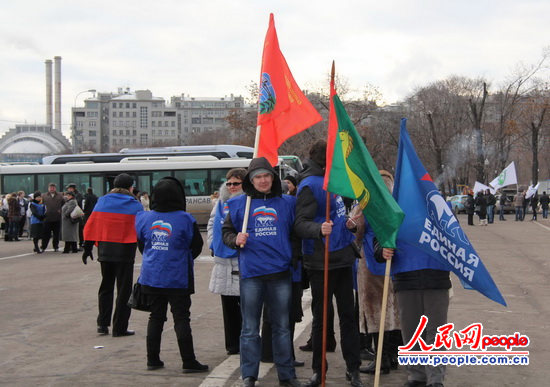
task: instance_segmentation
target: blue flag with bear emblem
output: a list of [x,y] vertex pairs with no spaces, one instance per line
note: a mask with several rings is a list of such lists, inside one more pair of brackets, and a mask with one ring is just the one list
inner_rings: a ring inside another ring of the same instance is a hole
[[[475,289],[490,299],[505,306],[506,303],[499,290],[456,218],[430,177],[417,155],[406,128],[406,120],[402,118],[393,196],[405,214],[404,219],[397,237],[398,245],[395,261],[392,265],[392,273],[430,268],[438,268],[454,272],[461,281],[464,287],[468,289]],[[425,266],[426,259],[415,260],[415,249],[420,257],[425,257],[434,261],[432,265]],[[406,259],[399,259],[401,245],[406,251]]]

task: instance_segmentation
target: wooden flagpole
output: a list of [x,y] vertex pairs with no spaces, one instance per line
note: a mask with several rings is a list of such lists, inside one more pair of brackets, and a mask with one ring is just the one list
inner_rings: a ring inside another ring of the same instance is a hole
[[[247,228],[250,209],[251,203],[251,196],[247,196],[245,207],[245,210],[242,228],[241,232],[246,233]],[[253,154],[253,158],[257,157],[259,141],[261,129],[261,125],[258,125],[256,130],[254,148]],[[244,248],[244,244],[239,247]]]
[[379,326],[378,344],[377,348],[376,359],[375,372],[374,387],[379,387],[382,354],[385,326],[386,313],[387,305],[387,301],[389,289],[389,280],[390,276],[391,260],[387,260],[386,263],[384,279],[383,291],[381,311],[381,318]]

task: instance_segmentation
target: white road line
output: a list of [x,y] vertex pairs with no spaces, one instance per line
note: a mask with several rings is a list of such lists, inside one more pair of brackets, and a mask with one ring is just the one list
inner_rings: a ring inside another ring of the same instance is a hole
[[[225,385],[231,376],[240,366],[240,356],[232,355],[212,370],[199,386],[200,387],[217,387]],[[304,315],[302,321],[295,326],[295,337],[299,337],[310,324],[312,319],[311,308],[308,306],[304,311]],[[260,363],[260,366],[258,378],[261,381],[269,372],[274,367],[274,363]],[[311,300],[311,295],[309,290],[306,290],[302,298],[302,302]],[[231,386],[240,386],[243,382],[239,379]]]
[[534,221],[535,224],[539,225],[539,226],[544,228],[550,231],[550,227],[546,226],[542,224],[537,221]]
[[28,253],[17,255],[1,258],[0,257],[0,261],[14,259],[26,256],[36,255],[35,254],[33,251],[32,253]]

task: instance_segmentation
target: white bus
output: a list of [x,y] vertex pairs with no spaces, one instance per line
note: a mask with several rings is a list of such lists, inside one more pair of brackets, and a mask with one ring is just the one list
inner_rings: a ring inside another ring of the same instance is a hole
[[180,179],[184,184],[187,202],[187,211],[191,213],[200,225],[206,224],[212,207],[211,196],[225,180],[225,175],[229,169],[239,167],[247,168],[251,160],[234,158],[219,160],[213,156],[206,156],[154,157],[145,158],[126,155],[127,159],[114,163],[99,163],[32,165],[0,166],[0,191],[4,194],[21,190],[28,194],[38,190],[45,193],[50,182],[55,183],[61,192],[70,183],[74,183],[82,194],[86,193],[87,188],[91,187],[96,195],[100,196],[110,191],[115,177],[122,172],[127,173],[134,177],[137,188],[150,194],[154,185],[163,177],[170,176]]
[[124,158],[131,156],[189,156],[212,155],[219,159],[228,158],[252,158],[254,149],[250,147],[237,145],[197,145],[195,146],[178,146],[162,147],[134,149],[130,148],[125,148],[116,153],[90,153],[68,154],[45,156],[42,160],[42,164],[58,164],[88,162],[89,163],[105,163],[118,162]]

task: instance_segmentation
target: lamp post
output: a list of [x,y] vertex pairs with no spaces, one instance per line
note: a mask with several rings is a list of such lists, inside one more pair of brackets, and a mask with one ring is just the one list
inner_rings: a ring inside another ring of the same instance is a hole
[[78,96],[84,93],[90,92],[92,93],[96,93],[96,89],[87,89],[89,90],[84,90],[76,94],[74,101],[73,107],[76,107],[76,103]]

